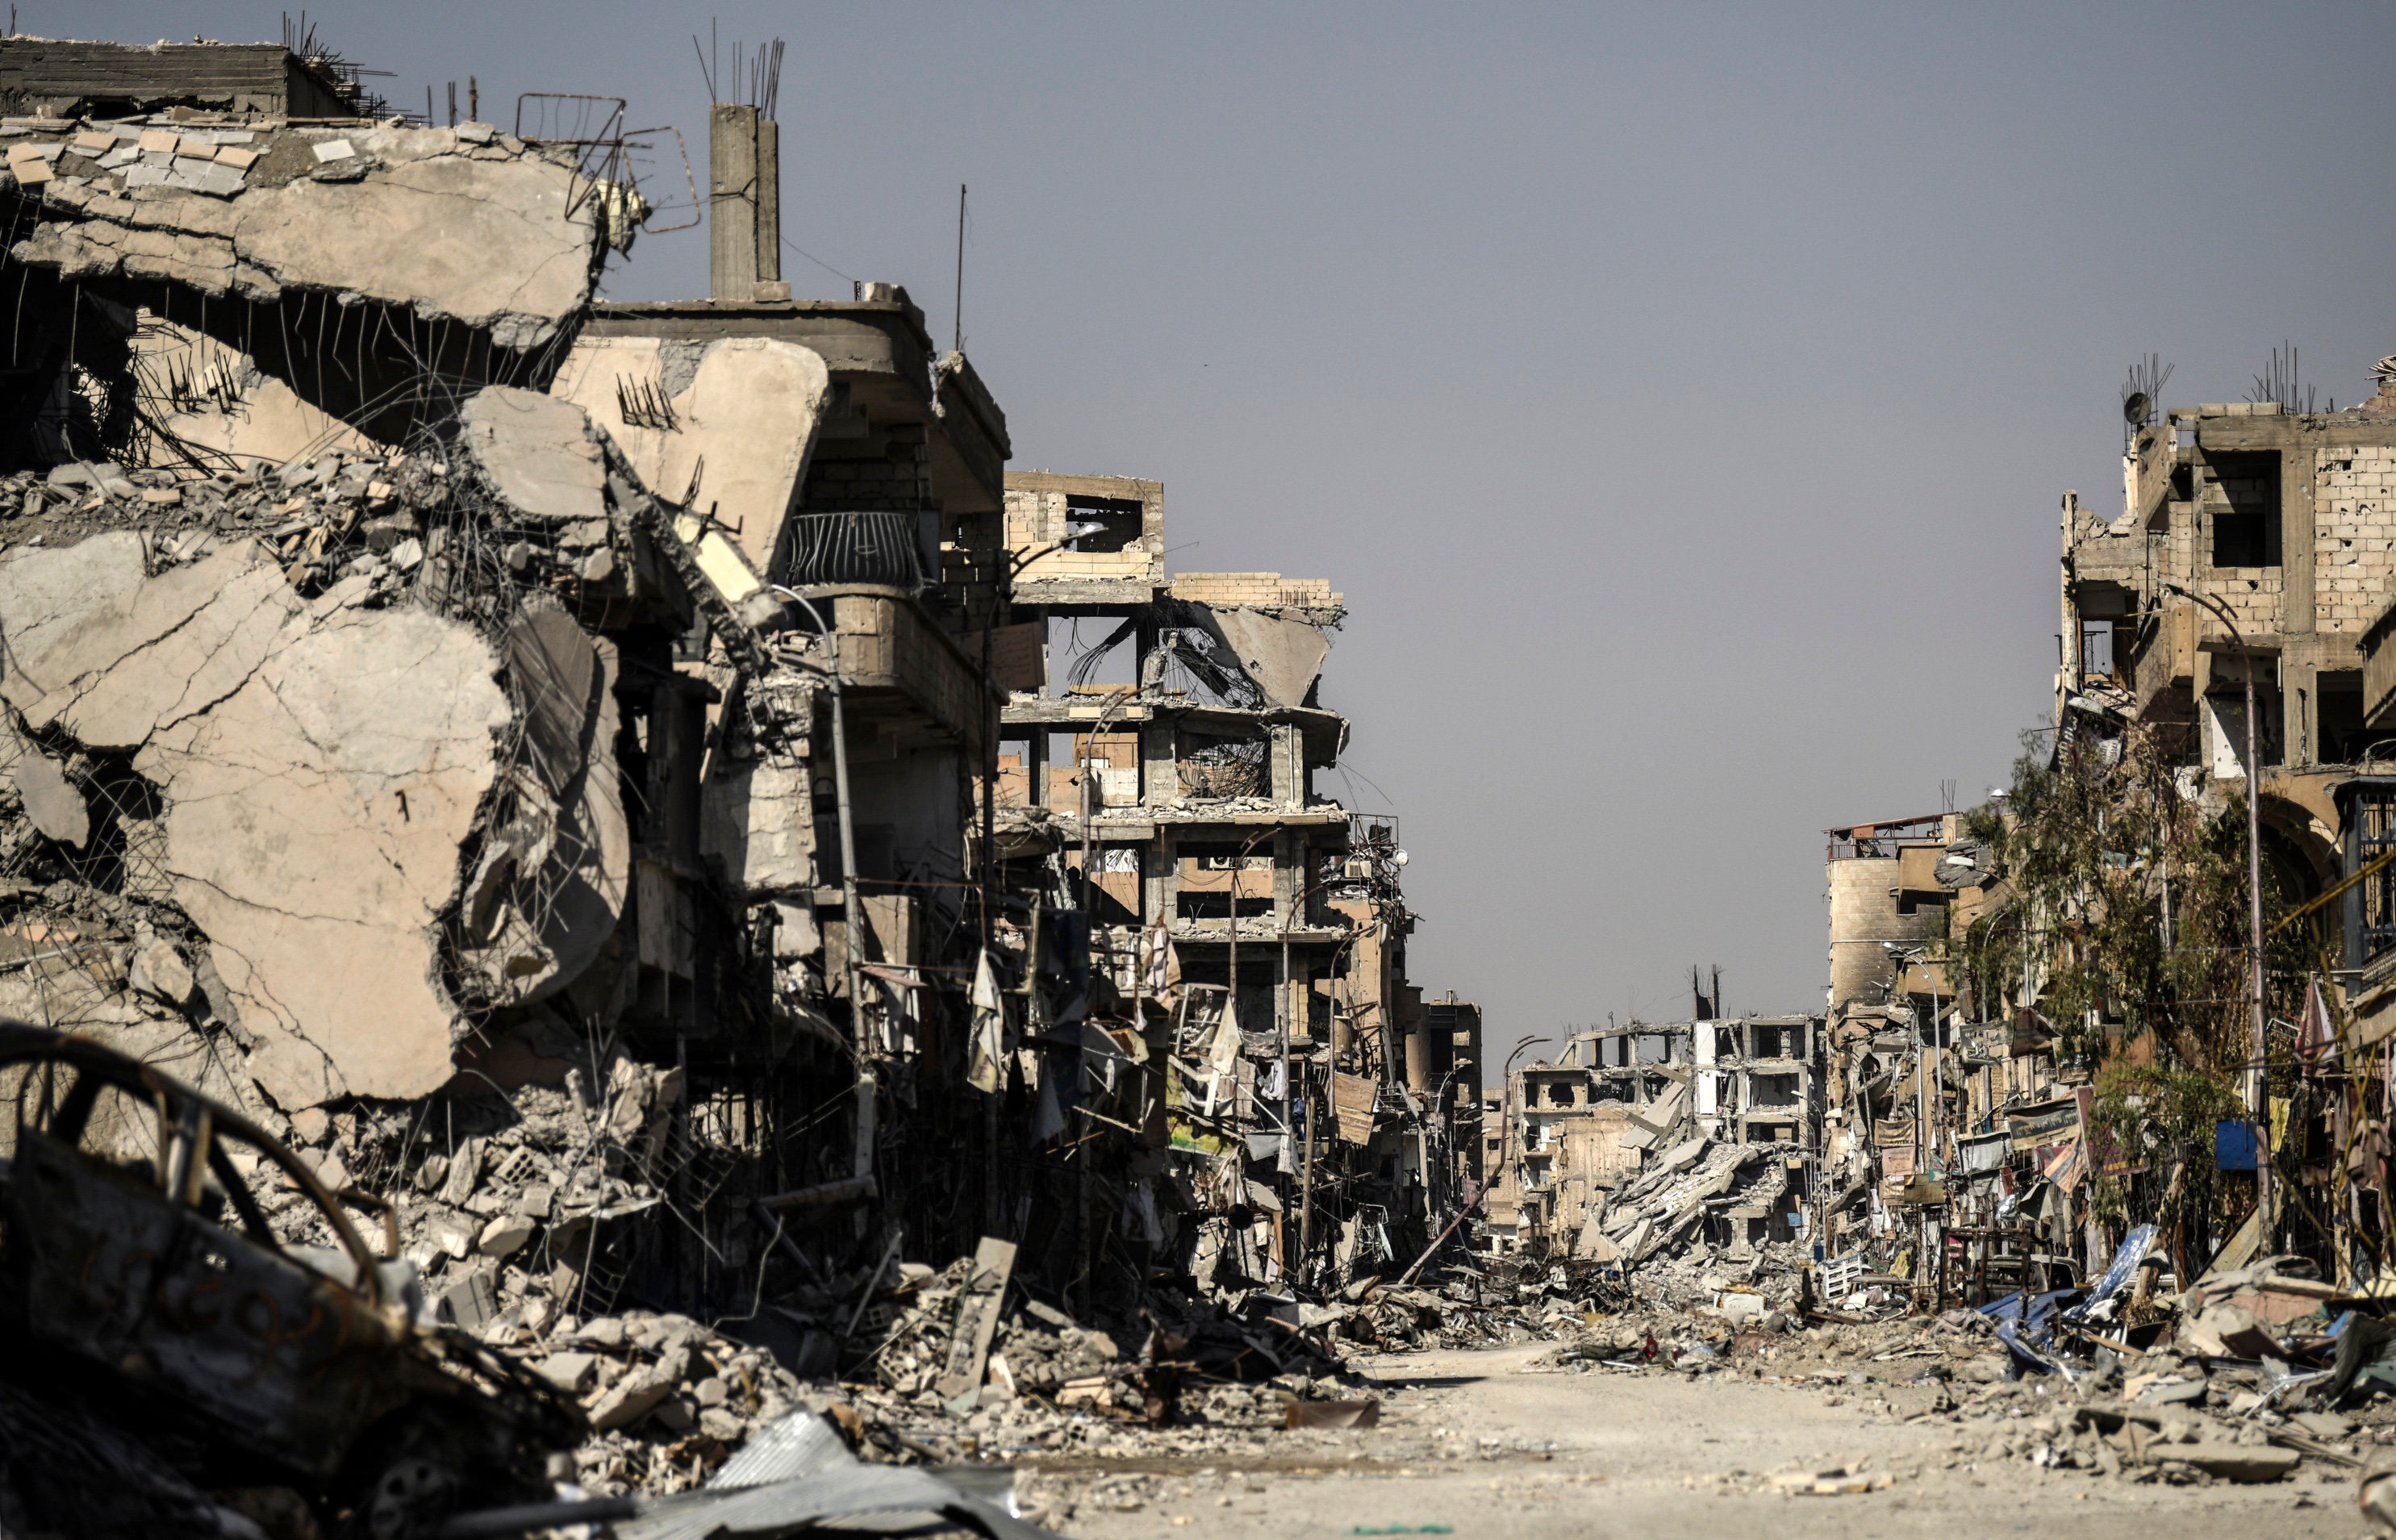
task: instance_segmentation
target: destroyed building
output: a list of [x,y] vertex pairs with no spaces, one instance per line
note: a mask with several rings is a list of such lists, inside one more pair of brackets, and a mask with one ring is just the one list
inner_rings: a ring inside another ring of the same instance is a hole
[[2314,411],[2311,402],[2271,399],[2170,408],[2141,395],[2125,427],[2123,509],[2110,518],[2066,493],[2063,516],[2063,666],[2058,677],[2058,724],[2127,719],[2173,730],[2188,765],[2216,781],[2245,778],[2244,691],[2252,666],[2263,851],[2273,884],[2292,906],[2314,896],[2346,871],[2337,787],[2363,774],[2390,722],[2388,699],[2366,697],[2366,673],[2388,611],[2396,523],[2396,393],[2383,371],[2376,392],[2350,410]]
[[[0,521],[0,1012],[104,1042],[242,1109],[339,1192],[383,1201],[433,1316],[537,1354],[589,1357],[576,1324],[646,1310],[724,1318],[784,1375],[865,1369],[918,1390],[882,1344],[888,1294],[1005,1236],[1020,1291],[1093,1324],[1267,1290],[1258,1310],[1415,1264],[1482,1180],[1480,1010],[1410,981],[1395,818],[1360,818],[1314,788],[1348,735],[1316,682],[1345,603],[1324,583],[1250,574],[1166,575],[1157,484],[1007,473],[1008,421],[963,353],[939,352],[902,286],[861,283],[845,300],[793,299],[779,276],[779,134],[769,102],[717,103],[711,122],[713,294],[656,304],[595,301],[599,274],[631,251],[647,212],[619,124],[572,139],[389,115],[325,56],[201,45],[145,49],[0,39],[15,307]],[[582,1365],[569,1386],[605,1431],[733,1442],[748,1426],[676,1377]],[[1111,685],[1047,666],[1053,639],[1078,620],[1135,644],[1129,678]],[[592,1480],[686,1479],[616,1444]]]
[[[1318,702],[1320,676],[1345,604],[1326,583],[1264,574],[1164,574],[1164,487],[1153,480],[1008,472],[1005,560],[1012,571],[1005,651],[1020,657],[1031,686],[1011,691],[1002,712],[993,820],[1000,856],[1014,870],[1054,862],[1074,884],[1055,898],[1086,912],[1091,962],[1135,1000],[1168,986],[1156,960],[1169,950],[1178,998],[1170,1029],[1177,1055],[1163,1094],[1173,1148],[1240,1162],[1258,1211],[1250,1277],[1277,1278],[1317,1236],[1328,1236],[1339,1277],[1404,1264],[1431,1213],[1467,1200],[1458,1179],[1478,1142],[1478,1063],[1460,1072],[1458,1047],[1478,1048],[1477,1012],[1460,1033],[1452,1006],[1436,1032],[1404,962],[1415,918],[1403,900],[1395,819],[1357,818],[1313,785],[1345,748],[1348,723]],[[1094,634],[1056,670],[1049,659],[1087,623]]]
[[[1525,1064],[1511,1076],[1513,1147],[1491,1193],[1488,1231],[1500,1255],[1565,1255],[1603,1263],[1639,1262],[1673,1241],[1741,1246],[1796,1239],[1812,1187],[1821,1110],[1821,1021],[1810,1016],[1707,1017],[1681,1023],[1640,1023],[1570,1035],[1558,1062]],[[1737,1202],[1708,1203],[1702,1233],[1669,1227],[1619,1243],[1621,1212],[1614,1201],[1667,1165],[1684,1171],[1703,1155],[1710,1172],[1737,1175]]]
[[[2332,1182],[2330,1151],[2357,1136],[2354,1114],[2336,1110],[2334,1040],[2365,1047],[2384,1037],[2396,961],[2385,946],[2384,808],[2396,801],[2374,765],[2384,715],[2369,681],[2389,626],[2390,458],[2396,455],[2396,365],[2382,365],[2376,393],[2351,410],[2317,410],[2277,357],[2248,402],[2163,409],[2152,361],[2123,388],[2123,504],[2108,518],[2064,496],[2061,659],[2053,727],[2026,763],[2034,792],[2043,773],[2093,788],[2108,774],[2142,776],[2081,830],[2055,801],[1835,828],[1827,866],[1830,951],[1823,1193],[1825,1243],[1907,1275],[1920,1298],[1980,1298],[2091,1276],[2124,1237],[2121,1213],[2165,1212],[2163,1240],[2175,1271],[2291,1248],[2342,1277],[2361,1268],[2356,1212],[2342,1195],[2276,1212],[2271,1246],[2252,1219],[2263,1173],[2286,1159],[2310,1182]],[[2169,1161],[2131,1158],[2114,1141],[2147,1100],[2103,1076],[2186,1069],[2205,1031],[2219,1033],[2244,1101],[2297,1109],[2266,1139],[2224,1117],[2217,1149],[2193,1151],[2150,1129]],[[1998,852],[2026,814],[2038,819],[2048,866],[2026,876]],[[2250,921],[2244,883],[2251,784],[2254,855],[2271,923]],[[2161,808],[2150,824],[2105,831],[2124,807]],[[2110,917],[2152,912],[2125,939],[2102,932]],[[2257,1011],[2250,930],[2268,933]],[[2084,858],[2112,884],[2100,898],[2087,876],[2058,877]],[[2218,925],[2192,955],[2178,932],[2199,923]],[[2196,830],[2216,843],[2220,866],[2204,867]]]

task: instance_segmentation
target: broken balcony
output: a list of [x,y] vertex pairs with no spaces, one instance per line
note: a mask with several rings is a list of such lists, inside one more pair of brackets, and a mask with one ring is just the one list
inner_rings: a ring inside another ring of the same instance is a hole
[[[800,590],[836,633],[843,701],[852,754],[968,742],[979,729],[981,687],[974,660],[906,592],[878,584],[837,584]],[[814,639],[809,650],[821,649],[821,639]]]

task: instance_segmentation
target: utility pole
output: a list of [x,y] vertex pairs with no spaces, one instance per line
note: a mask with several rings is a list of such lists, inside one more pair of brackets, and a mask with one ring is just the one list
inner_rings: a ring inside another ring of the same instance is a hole
[[2250,926],[2252,1057],[2248,1101],[2256,1130],[2256,1172],[2259,1245],[2266,1255],[2272,1249],[2272,1179],[2269,1099],[2262,901],[2260,889],[2259,829],[2260,764],[2257,750],[2254,657],[2227,606],[2215,598],[2194,592],[2179,585],[2165,583],[2165,590],[2199,603],[2221,619],[2238,648],[2244,673],[2244,721]]

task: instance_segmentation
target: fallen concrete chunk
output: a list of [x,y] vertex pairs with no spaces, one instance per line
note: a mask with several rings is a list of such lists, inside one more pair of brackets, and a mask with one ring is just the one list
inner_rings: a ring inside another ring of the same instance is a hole
[[158,938],[140,948],[135,954],[129,972],[130,987],[179,1010],[191,1000],[197,983],[193,971],[179,950],[169,942]]
[[313,1105],[344,1094],[401,1097],[427,1095],[450,1077],[453,1005],[435,979],[440,915],[455,889],[460,850],[497,770],[494,734],[510,717],[489,647],[466,628],[419,610],[393,609],[297,616],[278,633],[257,670],[220,705],[159,732],[135,761],[166,797],[170,871],[180,905],[211,938],[214,961],[260,1048],[251,1055],[252,1075],[285,1108]]
[[90,826],[89,809],[81,792],[67,781],[56,763],[38,750],[27,746],[17,759],[12,778],[29,818],[44,836],[81,850],[88,838]]
[[607,947],[623,909],[630,878],[630,831],[612,752],[619,723],[614,647],[590,639],[567,613],[551,604],[527,609],[512,623],[500,644],[505,676],[524,724],[523,749],[505,787],[507,803],[466,884],[455,960],[476,1003],[519,1004],[547,997],[572,983]]
[[2184,1324],[2179,1333],[2179,1345],[2185,1349],[2214,1357],[2256,1359],[2283,1352],[2277,1342],[2248,1311],[2234,1304],[2221,1303],[2210,1306],[2193,1321]]
[[[763,338],[729,339],[701,345],[646,338],[579,338],[552,386],[552,393],[579,404],[612,438],[644,485],[655,495],[680,503],[699,480],[699,508],[714,507],[752,568],[768,572],[786,521],[794,507],[831,395],[830,369],[821,355],[792,342]],[[632,390],[651,393],[672,411],[668,419],[625,412],[622,403]]]
[[2220,1441],[2163,1445],[2150,1452],[2159,1460],[2181,1462],[2218,1478],[2243,1483],[2266,1482],[2279,1480],[2294,1470],[2302,1458],[2296,1451],[2267,1445],[2251,1446]]
[[94,612],[58,634],[7,683],[5,693],[35,730],[62,729],[88,747],[122,750],[137,749],[159,730],[204,710],[244,683],[264,659],[287,620],[302,604],[276,567],[255,544],[244,541],[189,567],[178,568],[144,583],[120,603]]
[[478,392],[460,409],[459,445],[468,459],[515,513],[527,520],[562,523],[606,518],[606,467],[597,433],[582,408],[572,402],[520,389],[494,386]]
[[522,1215],[509,1214],[494,1218],[483,1230],[477,1241],[475,1249],[479,1254],[501,1259],[511,1255],[528,1241],[537,1227],[532,1219]]
[[579,1392],[595,1374],[597,1356],[585,1352],[568,1351],[552,1354],[534,1367],[537,1373],[558,1389],[569,1392]]
[[673,1392],[675,1381],[643,1369],[626,1375],[605,1392],[590,1411],[590,1427],[600,1431],[628,1426],[649,1413]]
[[[128,530],[100,535],[73,546],[51,549],[20,549],[0,556],[0,644],[5,644],[7,668],[0,681],[13,681],[20,661],[40,655],[54,635],[89,613],[119,602],[143,583],[145,564],[142,538]],[[73,471],[80,481],[81,468],[69,466],[58,470]]]

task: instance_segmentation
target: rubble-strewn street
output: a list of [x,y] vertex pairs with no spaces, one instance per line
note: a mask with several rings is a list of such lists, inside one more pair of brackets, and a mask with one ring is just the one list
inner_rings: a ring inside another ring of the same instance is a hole
[[[2388,1206],[2396,979],[2396,357],[2358,406],[2320,410],[2278,357],[2244,402],[2169,406],[2151,357],[2122,387],[2122,511],[2063,498],[2054,714],[1984,801],[1825,829],[1822,1007],[1732,1014],[1719,970],[1690,969],[1685,1008],[1544,1033],[1424,981],[1398,816],[1359,808],[1336,645],[1352,617],[1333,579],[1173,565],[1203,524],[1147,477],[1019,469],[999,390],[897,283],[798,299],[783,272],[780,45],[736,50],[701,134],[628,126],[620,98],[529,90],[507,114],[393,107],[303,20],[278,44],[74,42],[12,34],[0,42],[0,270],[11,339],[0,382],[0,1535],[379,1540],[913,1534],[1680,1533],[1731,1523],[1826,1533],[2309,1534],[2396,1529],[2396,1255]],[[621,301],[606,283],[658,237],[706,223],[707,294]],[[1495,809],[1448,803],[1409,816],[1484,825]],[[1511,950],[1483,971],[1577,968]]]
[[[1155,1473],[1083,1483],[1072,1532],[1106,1538],[1154,1534],[1341,1536],[1359,1533],[1546,1535],[1686,1533],[1758,1527],[1797,1536],[1918,1536],[2019,1532],[2070,1537],[2167,1533],[2208,1540],[2251,1535],[2352,1537],[2358,1531],[2349,1474],[2306,1474],[2263,1485],[2169,1478],[2123,1480],[1986,1453],[2000,1425],[2024,1448],[2041,1441],[2040,1425],[2070,1421],[2037,1399],[2003,1423],[1927,1414],[1937,1395],[1864,1358],[1794,1366],[1779,1361],[1694,1378],[1671,1371],[1610,1371],[1601,1379],[1537,1372],[1540,1349],[1525,1347],[1376,1361],[1369,1372],[1392,1392],[1382,1424],[1328,1451],[1296,1451],[1271,1462],[1185,1461]],[[1877,1377],[1849,1386],[1848,1374]]]

